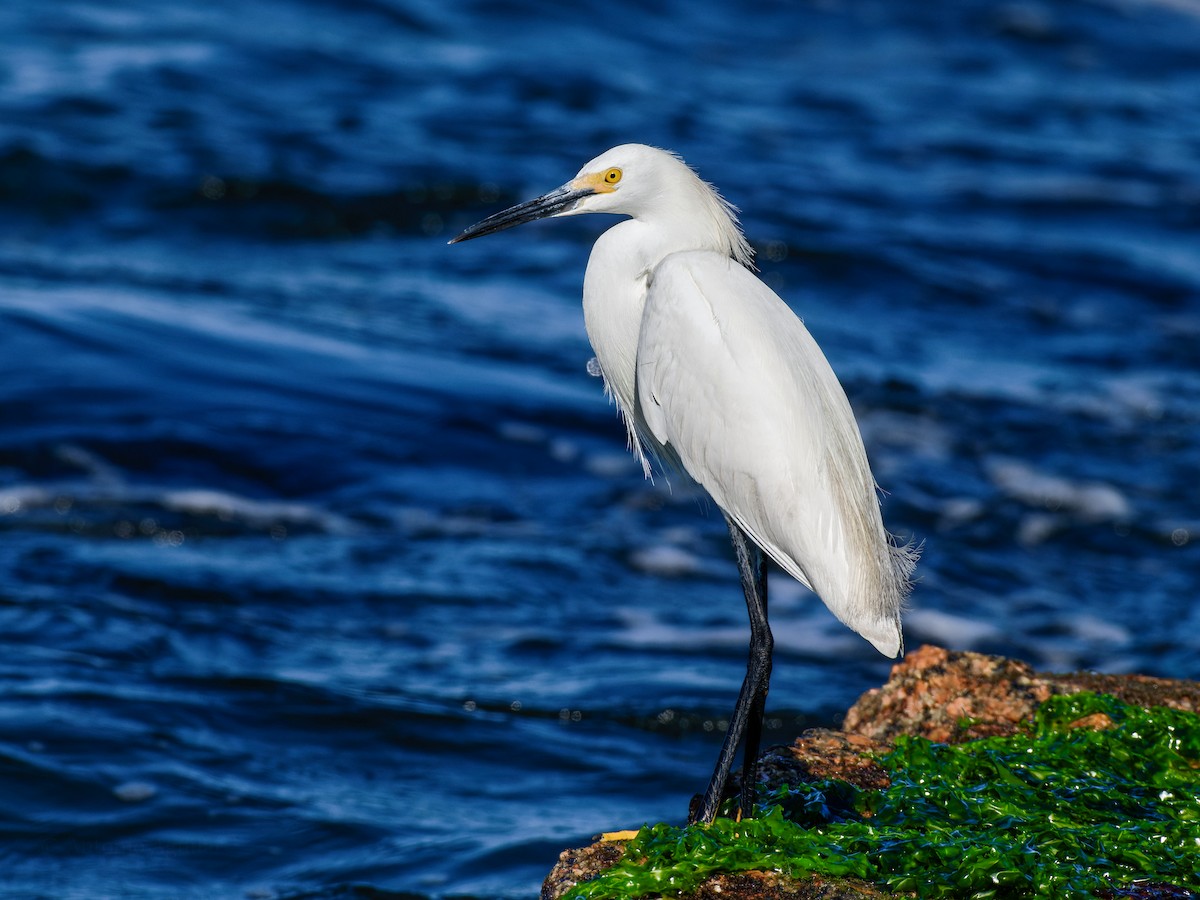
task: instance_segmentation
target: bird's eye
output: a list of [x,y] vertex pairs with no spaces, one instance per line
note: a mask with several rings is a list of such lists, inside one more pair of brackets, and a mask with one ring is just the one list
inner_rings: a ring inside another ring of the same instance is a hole
[[603,177],[603,180],[610,185],[618,183],[622,177],[622,169],[614,167],[606,171]]

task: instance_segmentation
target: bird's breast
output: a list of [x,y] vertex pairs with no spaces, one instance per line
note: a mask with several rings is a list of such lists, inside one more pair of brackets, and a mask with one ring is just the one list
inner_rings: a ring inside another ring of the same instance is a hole
[[652,269],[605,239],[615,228],[601,237],[590,257],[584,284],[583,305],[586,331],[603,373],[606,386],[627,418],[636,411],[636,359],[641,322]]

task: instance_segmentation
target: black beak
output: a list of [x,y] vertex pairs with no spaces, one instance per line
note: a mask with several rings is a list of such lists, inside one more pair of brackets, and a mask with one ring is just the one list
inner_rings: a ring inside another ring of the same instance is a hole
[[581,199],[592,194],[593,190],[589,188],[577,189],[565,185],[540,197],[522,203],[492,215],[471,226],[449,242],[451,244],[487,235],[541,218],[554,215],[572,206]]

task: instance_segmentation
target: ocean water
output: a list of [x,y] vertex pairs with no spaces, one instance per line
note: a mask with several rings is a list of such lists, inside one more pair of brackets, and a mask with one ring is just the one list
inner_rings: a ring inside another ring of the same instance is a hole
[[[893,532],[925,542],[906,640],[1015,655],[1038,666],[1200,678],[1200,80],[1200,7],[1184,2],[985,2],[605,3],[264,0],[256,4],[80,0],[0,6],[0,890],[2,898],[529,898],[562,849],[614,828],[681,819],[708,777],[745,663],[745,614],[720,514],[686,485],[643,480],[588,360],[578,296],[589,246],[609,219],[550,221],[452,248],[446,240],[483,215],[561,184],[607,146],[633,140],[676,149],[739,208],[763,276],[802,315],[841,377],[859,417]],[[833,724],[860,693],[886,679],[889,664],[780,573],[771,598],[777,653],[767,739],[785,743],[807,726]]]

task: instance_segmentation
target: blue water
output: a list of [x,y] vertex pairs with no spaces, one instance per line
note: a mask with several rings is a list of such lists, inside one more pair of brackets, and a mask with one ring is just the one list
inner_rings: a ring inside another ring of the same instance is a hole
[[[862,424],[892,531],[926,541],[907,639],[1015,655],[1036,665],[1200,678],[1200,88],[1200,15],[1187,3],[898,2],[561,4],[545,2],[84,0],[0,5],[0,897],[28,898],[530,897],[561,850],[603,830],[681,818],[708,776],[745,662],[745,615],[720,515],[686,487],[643,481],[588,361],[578,297],[588,248],[607,219],[553,221],[451,248],[445,240],[483,215],[556,186],[609,145],[634,140],[676,149],[740,207],[764,277],[800,311],[842,378]],[[807,726],[829,724],[863,691],[887,678],[888,662],[780,575],[772,597],[777,654],[769,739],[783,743]]]

